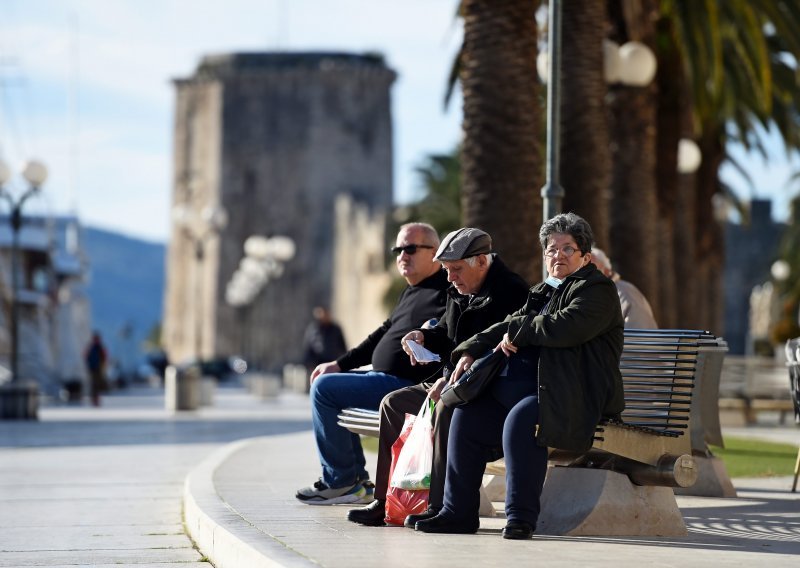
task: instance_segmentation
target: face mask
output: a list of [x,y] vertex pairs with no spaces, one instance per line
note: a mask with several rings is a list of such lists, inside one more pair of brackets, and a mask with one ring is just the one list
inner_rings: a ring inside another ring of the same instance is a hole
[[553,276],[547,276],[549,277],[544,280],[546,284],[552,286],[550,287],[558,288],[560,285],[564,280],[563,279],[559,279]]

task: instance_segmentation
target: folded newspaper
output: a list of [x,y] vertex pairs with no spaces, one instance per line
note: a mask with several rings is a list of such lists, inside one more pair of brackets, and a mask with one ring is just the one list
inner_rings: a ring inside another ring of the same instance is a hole
[[439,355],[430,351],[415,341],[411,340],[406,340],[406,344],[408,345],[417,361],[421,363],[430,362],[440,362],[441,360]]

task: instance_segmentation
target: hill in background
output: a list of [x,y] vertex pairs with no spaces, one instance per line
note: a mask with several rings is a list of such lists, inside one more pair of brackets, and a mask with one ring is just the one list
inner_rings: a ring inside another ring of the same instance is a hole
[[90,264],[90,275],[87,291],[91,303],[93,328],[101,332],[112,358],[118,361],[123,372],[133,371],[142,359],[146,348],[144,344],[154,327],[161,323],[165,276],[165,244],[145,241],[109,231],[90,227],[83,227],[83,245]]

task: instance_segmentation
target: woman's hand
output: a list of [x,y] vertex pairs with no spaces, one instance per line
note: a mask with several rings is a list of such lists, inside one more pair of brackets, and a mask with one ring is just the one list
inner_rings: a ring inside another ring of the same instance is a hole
[[454,384],[462,374],[470,368],[474,362],[475,358],[468,354],[464,354],[458,361],[454,370],[451,374],[449,381],[450,384]]

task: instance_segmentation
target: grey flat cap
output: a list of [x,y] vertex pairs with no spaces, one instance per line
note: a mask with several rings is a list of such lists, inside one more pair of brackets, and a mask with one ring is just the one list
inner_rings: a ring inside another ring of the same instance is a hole
[[444,261],[455,261],[482,254],[487,254],[492,252],[492,241],[490,235],[480,229],[472,228],[462,228],[448,234],[443,240],[433,260]]

